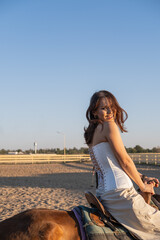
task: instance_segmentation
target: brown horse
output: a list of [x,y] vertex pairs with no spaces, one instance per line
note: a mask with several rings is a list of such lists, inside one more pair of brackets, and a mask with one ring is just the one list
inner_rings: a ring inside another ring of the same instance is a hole
[[[79,225],[73,211],[61,211],[57,210],[39,209],[31,209],[18,214],[1,222],[0,223],[0,240],[80,240],[81,238]],[[160,202],[160,195],[155,195],[156,201]]]
[[49,209],[31,209],[16,215],[1,222],[0,223],[0,240],[79,240],[81,239],[79,227],[77,220],[73,212],[71,211],[47,210]]

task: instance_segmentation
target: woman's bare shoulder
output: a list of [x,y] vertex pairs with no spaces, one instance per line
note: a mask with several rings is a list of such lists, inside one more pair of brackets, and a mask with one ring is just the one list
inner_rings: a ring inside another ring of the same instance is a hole
[[104,122],[103,127],[103,131],[105,135],[107,138],[108,140],[109,135],[113,135],[117,136],[117,133],[119,136],[119,130],[117,124],[116,125],[115,121],[106,121],[108,122]]
[[111,121],[105,121],[103,124],[104,128],[112,128],[117,126],[117,125],[114,120],[109,120]]

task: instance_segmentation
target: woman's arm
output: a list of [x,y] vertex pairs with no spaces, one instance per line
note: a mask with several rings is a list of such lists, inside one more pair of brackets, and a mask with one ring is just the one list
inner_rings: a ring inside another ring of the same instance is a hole
[[106,141],[107,139],[109,143],[114,153],[114,154],[123,170],[127,173],[127,174],[139,187],[142,192],[149,192],[153,194],[154,194],[154,192],[153,188],[154,184],[153,183],[147,184],[147,182],[143,183],[142,179],[141,181],[140,173],[138,172],[134,163],[130,157],[127,153],[122,141],[119,131],[119,130],[115,122],[111,121],[107,122],[105,122],[104,125],[103,131],[105,131]]

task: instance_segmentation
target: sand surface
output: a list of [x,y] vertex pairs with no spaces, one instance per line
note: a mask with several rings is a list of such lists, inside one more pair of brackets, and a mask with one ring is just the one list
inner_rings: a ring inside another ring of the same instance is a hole
[[[85,190],[89,190],[95,193],[95,176],[92,175],[92,166],[91,162],[83,162],[81,163],[65,163],[60,164],[56,163],[52,164],[43,164],[9,165],[0,165],[0,221],[1,221],[18,213],[27,209],[34,208],[45,208],[52,209],[69,210],[78,205],[88,205],[85,198],[84,193]],[[160,166],[151,166],[139,165],[138,170],[145,175],[159,178],[160,172]],[[160,193],[160,188],[157,188],[155,192]]]

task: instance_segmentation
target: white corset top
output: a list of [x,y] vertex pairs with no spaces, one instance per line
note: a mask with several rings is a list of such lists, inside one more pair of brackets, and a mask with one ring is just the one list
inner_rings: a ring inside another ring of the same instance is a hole
[[133,185],[131,180],[121,167],[112,150],[108,142],[102,142],[98,144],[89,149],[90,156],[93,163],[94,168],[97,173],[98,177],[98,191],[108,191],[118,189],[131,188]]

